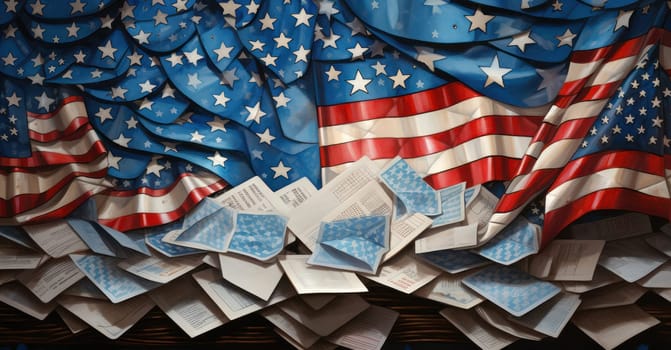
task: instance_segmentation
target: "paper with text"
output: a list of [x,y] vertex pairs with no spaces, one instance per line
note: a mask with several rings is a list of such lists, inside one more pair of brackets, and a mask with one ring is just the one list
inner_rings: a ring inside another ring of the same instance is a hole
[[430,282],[441,274],[440,270],[419,260],[409,251],[404,252],[384,264],[377,275],[371,276],[366,275],[365,277],[376,282],[407,294],[410,294]]
[[5,239],[0,239],[0,270],[11,270],[34,269],[49,259],[49,256],[35,250],[30,249]]
[[85,276],[74,263],[71,259],[67,257],[49,260],[39,268],[35,270],[26,270],[17,275],[17,279],[24,285],[37,297],[44,303],[48,303],[65,290],[79,281]]
[[486,350],[500,350],[515,342],[518,338],[495,328],[480,319],[474,311],[448,307],[439,312],[444,317],[472,341],[479,347]]
[[592,281],[565,281],[561,283],[564,290],[568,292],[577,293],[584,293],[598,288],[616,283],[623,280],[611,272],[600,266],[597,266]]
[[479,304],[485,300],[462,283],[463,278],[473,272],[467,272],[455,275],[443,273],[433,280],[412,294],[432,300],[463,309],[469,309]]
[[432,220],[423,214],[418,213],[414,213],[399,220],[392,220],[390,230],[390,247],[388,252],[384,254],[382,261],[385,262],[394,257],[417,238],[417,237],[431,226]]
[[376,305],[372,305],[345,325],[327,337],[328,341],[346,348],[356,350],[377,350],[381,349],[390,333],[399,315],[398,312],[382,307]]
[[567,230],[567,236],[574,239],[603,240],[607,241],[628,238],[652,232],[652,226],[648,215],[637,213],[629,213],[601,220],[584,223],[571,225]]
[[581,304],[580,296],[570,293],[560,293],[539,307],[521,317],[514,317],[510,316],[509,319],[533,330],[552,337],[557,338],[576,311]]
[[544,335],[514,322],[508,318],[510,315],[500,308],[491,303],[486,302],[475,306],[474,310],[482,320],[486,322],[490,325],[506,333],[518,338],[536,341],[543,339]]
[[417,255],[420,259],[449,273],[455,274],[492,263],[491,261],[481,256],[466,250],[443,250],[433,252],[418,254]]
[[[213,198],[215,202],[222,206],[230,207],[239,211],[278,212],[287,215],[290,207],[281,200],[263,181],[260,177],[255,176],[240,184]],[[303,182],[290,185],[284,188],[291,186],[296,189],[296,196],[301,199],[310,195],[311,191],[308,185]],[[282,188],[278,192],[285,190],[287,198],[292,193],[291,188],[287,191]]]
[[189,272],[202,264],[203,255],[188,255],[180,257],[168,258],[160,255],[148,256],[137,256],[121,261],[118,265],[120,268],[137,276],[156,283],[165,284]]
[[464,226],[458,226],[443,230],[437,229],[432,229],[421,237],[415,240],[415,253],[425,253],[442,250],[472,247],[477,246],[477,223]]
[[554,249],[550,273],[548,274],[547,279],[555,281],[591,281],[598,263],[602,251],[606,241],[600,240],[553,240],[546,249],[550,247]]
[[609,241],[605,246],[599,260],[599,265],[609,270],[627,282],[633,282],[642,278],[665,263],[670,258],[651,247],[642,239],[636,237],[614,241]]
[[81,240],[74,230],[69,226],[65,220],[58,220],[50,223],[22,226],[27,233],[44,252],[54,258],[62,257],[72,253],[80,252],[88,250],[88,246]]
[[580,307],[580,310],[603,308],[618,306],[630,305],[636,303],[636,301],[646,293],[647,289],[635,283],[620,282],[607,287],[601,288],[582,294],[581,297],[583,301]]
[[24,286],[17,282],[11,282],[0,286],[0,301],[39,320],[44,320],[57,306],[56,302],[43,303]]
[[294,287],[299,294],[324,293],[359,293],[368,291],[364,284],[361,282],[355,273],[347,271],[341,271],[307,264],[308,255],[287,255],[279,257],[279,263]]
[[465,182],[463,182],[442,189],[438,191],[440,197],[442,212],[440,215],[432,217],[433,222],[432,225],[433,228],[456,223],[463,221],[465,218],[465,210],[466,204],[464,200]]
[[652,272],[636,282],[638,284],[646,288],[671,288],[671,262],[667,262]]

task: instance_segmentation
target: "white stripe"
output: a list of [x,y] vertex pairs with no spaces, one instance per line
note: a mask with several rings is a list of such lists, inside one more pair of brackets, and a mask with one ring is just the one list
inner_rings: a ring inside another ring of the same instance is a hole
[[619,81],[625,78],[630,73],[631,69],[636,63],[638,60],[638,54],[635,56],[631,56],[608,62],[600,66],[598,70],[594,74],[587,82],[584,86],[596,86]]
[[95,130],[91,129],[81,137],[73,140],[65,141],[61,139],[46,143],[32,142],[32,152],[43,152],[60,153],[68,155],[77,156],[86,154],[99,139]]
[[53,168],[35,173],[15,172],[5,175],[0,175],[0,199],[6,200],[14,197],[18,195],[33,194],[37,194],[45,192],[71,173],[76,172],[93,172],[105,169],[108,167],[107,156],[103,154],[94,161],[90,163],[70,163],[59,166],[54,169]]
[[662,67],[666,70],[670,70],[671,68],[671,47],[663,45],[662,44],[660,54]]
[[602,63],[604,59],[600,59],[600,60],[584,63],[570,62],[569,69],[567,75],[564,82],[571,82],[583,79],[589,77]]
[[372,138],[400,138],[417,137],[431,135],[452,129],[486,116],[542,116],[546,114],[551,105],[534,108],[521,108],[499,103],[485,97],[475,97],[449,107],[425,113],[404,117],[382,118],[324,127],[320,128],[320,137],[321,145],[325,146]]
[[139,194],[127,197],[118,197],[107,194],[99,194],[94,197],[98,210],[98,216],[100,220],[110,220],[133,214],[142,213],[166,213],[171,212],[179,208],[188,197],[191,192],[198,188],[210,186],[222,179],[213,174],[204,172],[197,174],[192,174],[182,177],[177,184],[173,184],[173,190],[162,196],[155,197],[144,194]]
[[54,114],[51,118],[41,119],[28,116],[27,118],[29,129],[41,134],[45,134],[54,131],[61,131],[67,128],[71,124],[73,120],[79,117],[87,117],[87,113],[84,102],[79,101],[74,101],[63,106],[55,116]]
[[562,207],[574,201],[591,193],[610,188],[628,188],[649,195],[664,198],[669,198],[669,192],[665,177],[646,173],[624,168],[612,168],[596,172],[592,174],[573,179],[565,182],[548,192],[545,198],[546,211],[548,212]]

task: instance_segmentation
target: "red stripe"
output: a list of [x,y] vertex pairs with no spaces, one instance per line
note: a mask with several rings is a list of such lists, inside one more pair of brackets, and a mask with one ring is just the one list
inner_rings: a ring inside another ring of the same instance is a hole
[[97,140],[85,154],[78,155],[74,155],[56,152],[50,152],[46,151],[38,152],[34,152],[30,158],[14,158],[0,157],[0,166],[11,167],[43,167],[49,165],[54,165],[72,163],[85,163],[90,162],[107,151],[101,141]]
[[645,43],[650,41],[649,35],[647,34],[605,47],[590,50],[578,51],[573,52],[570,59],[571,62],[582,63],[587,63],[599,60],[607,57],[611,60],[614,60],[635,55],[640,51],[640,47]]
[[395,117],[402,117],[424,113],[448,107],[468,99],[481,96],[481,95],[459,82],[453,82],[433,89],[422,91],[417,93],[400,96],[326,106],[318,106],[317,110],[320,127],[345,124],[373,119]]
[[111,219],[102,219],[98,221],[102,224],[114,228],[120,231],[128,231],[143,228],[157,226],[172,222],[178,219],[184,215],[204,198],[212,194],[225,188],[227,184],[223,181],[218,182],[204,187],[197,188],[191,191],[180,207],[172,211],[163,213],[136,213]]
[[28,117],[38,119],[50,119],[58,115],[63,107],[68,104],[74,102],[84,102],[83,96],[68,96],[59,101],[60,103],[56,110],[48,113],[36,113],[28,111],[26,113]]
[[510,179],[519,167],[520,159],[496,156],[492,156],[473,161],[456,168],[427,176],[424,180],[436,189],[440,189],[462,182],[466,182],[467,187],[492,181],[501,181]]
[[545,214],[545,219],[542,234],[541,245],[544,246],[548,243],[568,225],[585,214],[597,210],[622,210],[638,212],[668,219],[671,218],[671,201],[667,198],[662,198],[646,194],[627,188],[611,188],[598,191],[579,198],[571,199],[569,204]]
[[519,191],[507,193],[502,196],[495,210],[497,213],[509,212],[513,211],[523,204],[526,203],[535,197],[539,192],[545,188],[555,175],[555,174],[562,169],[541,169],[529,174],[526,183],[528,184]]
[[57,208],[52,211],[36,217],[26,222],[31,224],[36,223],[47,222],[63,218],[79,207],[87,200],[95,194],[95,193],[91,191],[87,191],[81,195],[73,201],[63,206]]
[[37,132],[33,130],[29,130],[29,135],[30,139],[36,141],[44,143],[49,142],[55,141],[59,139],[64,139],[68,135],[72,134],[83,126],[88,124],[88,117],[82,116],[83,117],[78,117],[72,120],[70,124],[65,128],[61,130],[54,130],[50,132],[42,134]]
[[542,121],[542,117],[496,116],[479,118],[460,126],[432,135],[407,138],[384,138],[362,139],[340,144],[325,146],[320,147],[322,167],[328,167],[355,161],[366,155],[372,159],[394,158],[397,154],[404,158],[414,158],[440,152],[481,136],[497,134],[524,136],[530,137],[534,135],[539,125]]

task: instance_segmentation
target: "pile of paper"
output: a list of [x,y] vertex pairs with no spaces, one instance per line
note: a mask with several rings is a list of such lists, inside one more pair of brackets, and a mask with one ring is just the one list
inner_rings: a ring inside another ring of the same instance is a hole
[[462,183],[435,192],[402,158],[394,159],[382,170],[365,157],[319,190],[304,178],[274,193],[257,177],[219,195],[205,200],[178,222],[138,232],[122,233],[94,221],[90,206],[84,206],[66,219],[46,224],[0,228],[0,301],[41,320],[55,310],[74,334],[90,326],[111,339],[117,339],[156,305],[192,338],[251,313],[260,313],[286,341],[298,348],[325,348],[380,349],[400,314],[368,302],[357,294],[367,292],[367,284],[374,283],[447,305],[440,313],[481,348],[500,349],[520,339],[536,340],[558,336],[570,321],[604,348],[614,347],[660,322],[635,305],[637,300],[649,290],[671,301],[671,226],[662,226],[662,232],[654,232],[647,215],[631,214],[571,226],[567,235],[555,240],[539,252],[540,226],[521,216],[493,239],[483,236],[498,198],[483,186],[468,188]]

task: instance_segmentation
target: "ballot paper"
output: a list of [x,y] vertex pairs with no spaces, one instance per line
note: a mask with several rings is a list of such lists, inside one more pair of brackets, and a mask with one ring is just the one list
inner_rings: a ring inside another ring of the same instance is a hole
[[576,239],[599,240],[604,240],[609,241],[622,239],[636,236],[652,232],[652,226],[648,215],[633,212],[605,219],[578,224],[574,224],[568,227],[566,236]]
[[526,257],[538,252],[539,248],[540,227],[537,225],[520,216],[484,245],[475,250],[478,254],[497,263],[505,265],[510,265]]
[[[229,207],[240,211],[275,212],[279,212],[286,215],[291,207],[292,201],[298,205],[312,196],[314,187],[310,188],[311,183],[307,181],[308,185],[302,179],[293,183],[278,191],[283,194],[276,195],[265,183],[260,177],[255,176],[240,184],[213,198],[215,202],[222,206]],[[284,195],[284,199],[280,198]]]
[[149,256],[151,255],[144,241],[144,237],[142,233],[135,232],[131,232],[125,233],[104,225],[96,223],[93,224],[98,227],[105,233],[123,247],[144,255]]
[[318,190],[307,177],[303,177],[280,189],[275,192],[275,196],[280,199],[283,205],[289,210],[285,211],[278,208],[279,211],[286,215],[287,215],[290,210],[300,207],[310,198],[317,194]]
[[389,216],[363,216],[321,223],[316,246],[307,263],[313,265],[324,266],[339,269],[373,274],[377,271],[383,255],[389,250]]
[[76,334],[90,327],[87,323],[83,321],[73,314],[62,307],[56,307],[56,311],[71,332],[72,334]]
[[214,268],[220,270],[221,266],[220,264],[219,257],[220,253],[217,253],[211,252],[202,257],[202,262],[205,264],[209,265],[209,266]]
[[272,295],[265,301],[251,294],[223,279],[219,271],[212,269],[208,269],[197,272],[192,275],[194,279],[198,284],[226,316],[229,320],[234,320],[285,300],[295,295],[295,291],[286,279],[281,281],[275,289]]
[[385,184],[403,203],[409,212],[417,212],[429,216],[433,216],[442,214],[441,199],[440,194],[435,190],[402,158],[397,156],[388,163],[380,172],[379,177]]
[[442,214],[432,217],[432,227],[434,228],[446,225],[457,223],[465,219],[465,202],[464,200],[465,182],[460,183],[444,188],[438,191],[440,197]]
[[[316,243],[316,239],[321,221],[332,221],[335,217],[330,220],[325,219],[326,216],[340,206],[347,200],[353,202],[353,197],[358,196],[365,200],[365,196],[361,197],[361,189],[372,181],[375,182],[379,169],[368,157],[364,157],[352,164],[349,168],[327,183],[319,190],[317,194],[311,197],[298,208],[292,210],[289,216],[288,227],[311,251]],[[389,204],[389,213],[391,213],[391,204]]]
[[443,250],[426,253],[417,254],[417,257],[449,273],[455,274],[478,267],[486,265],[491,263],[491,261],[469,251],[465,250]]
[[27,248],[14,242],[1,238],[0,239],[0,270],[9,270],[34,269],[49,259],[49,256],[35,250]]
[[611,272],[600,266],[597,266],[592,281],[565,281],[561,283],[564,290],[568,292],[577,293],[584,293],[598,288],[616,283],[623,280]]
[[523,315],[539,306],[560,292],[560,288],[549,282],[545,282],[517,269],[510,267],[498,265],[491,265],[479,271],[464,278],[463,283],[478,293],[482,296],[505,310],[509,313],[518,317]]
[[486,188],[481,186],[476,186],[470,194],[468,189],[465,192],[465,201],[469,202],[466,206],[466,219],[464,224],[470,224],[477,223],[478,227],[478,242],[485,242],[485,234],[491,217],[499,199]]
[[0,285],[0,301],[39,320],[44,320],[57,306],[56,302],[43,303],[24,286],[17,282],[11,282],[6,284]]
[[109,300],[105,294],[101,292],[99,288],[94,285],[88,278],[85,278],[80,280],[72,286],[64,291],[61,295],[67,295],[80,297],[97,299],[104,300]]
[[407,294],[411,294],[434,279],[441,274],[440,270],[419,260],[409,251],[404,252],[385,263],[381,268],[379,273],[374,276],[365,275],[364,277]]
[[646,237],[645,241],[652,247],[666,255],[671,257],[671,236],[667,233],[661,232],[657,232],[659,233],[652,234]]
[[370,306],[364,299],[357,295],[353,294],[345,294],[337,297],[323,308],[319,310],[314,310],[307,305],[299,298],[293,298],[278,304],[279,308],[288,315],[296,320],[320,336],[326,336],[332,333],[366,310]]
[[298,296],[309,306],[314,310],[318,310],[322,308],[334,299],[338,295],[334,294],[304,294]]
[[71,254],[70,256],[74,262],[85,275],[92,282],[103,292],[112,303],[118,303],[148,291],[161,285],[139,277],[125,271],[117,266],[119,260],[115,258],[95,255],[87,255]]
[[500,350],[515,342],[518,338],[514,336],[495,328],[484,321],[479,317],[475,311],[467,310],[451,307],[440,310],[440,314],[444,317],[480,348],[486,350]]
[[454,274],[443,273],[433,280],[413,293],[414,295],[464,309],[469,309],[479,304],[485,300],[462,283],[463,278],[473,272],[469,272],[453,275]]
[[299,294],[322,293],[359,293],[369,291],[353,272],[336,270],[307,264],[308,255],[282,255],[278,258],[281,266],[296,290]]
[[65,290],[85,277],[71,259],[67,257],[50,260],[36,270],[25,270],[21,273],[17,275],[17,279],[24,285],[37,297],[44,303],[48,303]]
[[576,311],[581,304],[580,296],[570,293],[560,293],[539,307],[520,317],[509,316],[509,319],[532,330],[552,337],[557,338]]
[[607,242],[603,250],[598,264],[609,270],[627,282],[633,282],[642,278],[656,269],[668,260],[668,256],[663,254],[651,247],[642,239],[638,237]]
[[221,272],[220,273],[223,278],[238,287],[264,300],[268,300],[279,283],[284,273],[280,267],[278,262],[264,263],[248,257],[231,254],[219,254],[219,259]]
[[581,295],[582,301],[583,301],[580,307],[581,310],[604,308],[634,304],[641,297],[646,293],[647,289],[635,283],[620,282],[620,283],[615,284],[588,292]]
[[192,338],[218,327],[230,321],[203,291],[192,278],[186,276],[175,281],[169,285],[163,286],[151,291],[149,296],[163,312],[179,326],[188,336]]
[[[605,244],[605,240],[553,240],[545,249],[550,251],[552,255],[551,260],[551,267],[546,279],[554,281],[591,281],[597,266],[602,251]],[[533,263],[538,263],[535,259]]]
[[197,204],[196,207],[186,213],[184,217],[183,228],[185,231],[200,221],[219,211],[223,206],[210,197],[206,197]]
[[473,309],[478,315],[483,320],[492,326],[504,332],[519,338],[536,341],[543,339],[544,335],[514,322],[509,319],[507,313],[493,304],[489,303],[481,303]]
[[218,210],[196,222],[191,226],[186,225],[186,218],[185,223],[186,229],[180,233],[177,237],[171,237],[171,235],[167,235],[163,238],[169,243],[187,247],[209,251],[220,252],[225,252],[230,237],[235,227],[236,210],[226,207],[221,207]]
[[390,333],[399,315],[398,312],[380,306],[372,305],[371,306],[335,332],[329,335],[326,339],[331,343],[353,350],[377,350],[381,349]]
[[138,296],[120,303],[113,304],[110,301],[63,295],[57,299],[58,303],[64,308],[110,339],[117,339],[143,317],[148,312],[155,306],[150,298],[144,295]]
[[284,247],[287,221],[287,218],[281,215],[270,213],[258,213],[238,212],[235,218],[235,225],[233,230],[226,245],[226,250],[232,252],[248,256],[261,261],[267,261],[278,255]]
[[176,257],[202,253],[202,250],[180,246],[163,241],[164,237],[169,234],[173,236],[178,236],[182,231],[183,220],[178,220],[171,223],[156,227],[144,229],[145,239],[146,244],[158,252],[167,257]]
[[88,250],[88,246],[80,238],[77,234],[68,224],[66,220],[57,220],[52,222],[41,224],[22,226],[27,233],[44,252],[54,258],[62,257],[72,253],[80,252]]
[[601,346],[606,349],[613,349],[627,340],[649,328],[659,324],[660,321],[648,314],[639,307],[634,305],[628,305],[619,307],[581,311],[575,314],[572,321],[577,327]]
[[436,229],[431,230],[419,238],[415,240],[415,253],[425,253],[442,250],[472,247],[477,246],[477,223],[468,225],[452,227],[444,230]]
[[671,262],[667,262],[652,272],[636,282],[638,284],[646,288],[671,288]]
[[432,220],[423,214],[418,213],[414,213],[399,220],[392,220],[390,230],[390,247],[388,252],[384,254],[382,260],[383,262],[387,261],[395,256],[411,243],[424,231],[431,226]]
[[144,279],[158,283],[163,284],[167,283],[187,273],[202,264],[203,255],[188,255],[180,257],[168,258],[157,254],[149,257],[140,255],[120,261],[118,266],[124,270]]
[[280,335],[284,335],[294,341],[298,345],[303,348],[309,348],[319,341],[321,337],[307,327],[285,313],[278,307],[274,307],[268,308],[261,311],[261,315],[265,318],[281,331]]
[[30,238],[20,227],[12,226],[0,226],[0,237],[4,238],[26,248],[31,249],[35,249],[37,248],[33,242]]
[[93,222],[80,219],[71,218],[67,220],[68,224],[94,253],[115,257],[127,257],[120,244],[98,231]]

